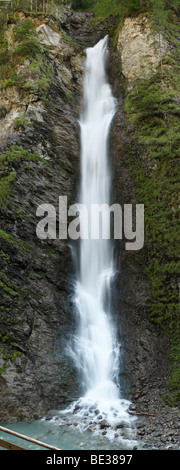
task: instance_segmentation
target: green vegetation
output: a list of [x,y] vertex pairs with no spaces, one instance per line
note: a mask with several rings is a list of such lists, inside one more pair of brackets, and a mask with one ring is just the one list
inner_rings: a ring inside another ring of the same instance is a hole
[[30,39],[28,38],[32,36],[34,37],[35,30],[33,25],[31,21],[26,19],[22,21],[16,21],[16,23],[14,29],[14,41],[20,41]]
[[135,136],[137,137],[140,144],[147,146],[148,157],[152,159],[154,158],[163,159],[167,156],[167,159],[171,154],[171,158],[178,157],[179,146],[180,142],[179,111],[176,99],[176,93],[174,90],[170,90],[167,86],[161,87],[161,74],[159,73],[149,79],[141,81],[142,80],[137,81],[133,91],[127,96],[126,105],[126,109],[129,119],[134,126],[136,126]]
[[40,45],[38,41],[38,36],[37,34],[34,26],[30,20],[24,19],[23,21],[19,19],[16,19],[16,23],[14,27],[13,34],[13,41],[16,45],[14,52],[13,50],[13,55],[15,59],[18,58],[35,57],[38,52],[40,52]]
[[[13,18],[13,25],[8,26],[5,20],[6,16],[4,16],[4,21],[0,30],[0,90],[14,85],[19,89],[25,92],[30,92],[35,93],[39,96],[41,100],[47,103],[50,102],[47,96],[51,84],[57,80],[53,72],[53,67],[49,65],[46,53],[48,46],[44,44],[43,49],[39,41],[38,35],[32,21],[28,19],[22,19],[18,18],[15,11]],[[16,118],[14,122],[14,126],[16,130],[28,127],[28,120],[24,114],[24,117]],[[65,40],[77,45],[77,43],[70,38],[61,28],[62,35]],[[20,71],[18,65],[24,65],[24,74],[22,68]],[[0,15],[0,24],[2,19]]]
[[[177,11],[179,4],[179,0],[168,0],[170,1],[164,0],[72,0],[72,5],[75,10],[89,10],[95,13],[99,18],[102,17],[106,18],[112,15],[122,14],[122,11],[126,15],[137,14],[146,11],[155,11],[159,16],[159,12],[163,10],[172,8]],[[160,18],[162,15],[160,12]]]
[[29,70],[34,72],[38,77],[39,78],[32,81],[34,82],[26,82],[24,85],[24,89],[36,92],[37,93],[38,92],[40,97],[42,101],[47,101],[46,95],[49,88],[53,80],[54,79],[53,74],[43,54],[38,53],[31,61],[30,65],[29,66]]
[[108,32],[113,42],[113,46],[115,44],[116,36],[116,32],[123,20],[127,16],[135,16],[141,13],[151,13],[152,26],[157,32],[161,32],[166,30],[169,13],[173,11],[178,12],[179,0],[72,0],[72,5],[75,10],[86,10],[92,12],[94,16],[94,18],[92,22],[92,26],[96,25],[111,18],[112,20],[112,30],[109,30]]
[[[178,222],[179,213],[178,196],[180,187],[179,182],[180,115],[179,100],[179,48],[176,38],[176,25],[177,20],[172,12],[165,20],[169,23],[169,27],[163,25],[162,32],[174,45],[170,60],[164,57],[157,73],[146,79],[136,81],[131,92],[127,94],[125,104],[126,115],[131,125],[132,138],[131,149],[131,170],[135,182],[137,202],[144,203],[145,207],[145,243],[143,265],[145,264],[151,292],[150,319],[161,327],[169,339],[170,345],[170,352],[169,356],[171,369],[171,373],[166,383],[167,389],[165,401],[171,405],[179,403],[179,386],[180,380],[179,365],[180,359],[179,336],[180,329],[179,320],[179,289],[178,282],[180,271],[179,255]],[[136,154],[137,144],[142,148],[142,157],[138,159]]]
[[29,121],[25,116],[25,115],[19,118],[15,118],[14,121],[14,127],[16,130],[20,129],[24,129],[29,125]]
[[169,26],[168,20],[169,18],[169,14],[173,12],[177,13],[179,4],[179,0],[73,0],[72,5],[75,10],[86,10],[91,12],[95,16],[91,22],[92,27],[96,26],[101,23],[107,20],[111,20],[108,27],[108,33],[113,46],[115,46],[117,41],[117,34],[124,18],[128,16],[135,16],[142,13],[147,13],[151,15],[152,29],[156,30],[156,33],[165,32]]
[[16,65],[24,61],[25,58],[29,57],[33,57],[39,51],[39,47],[35,33],[35,29],[30,21],[23,21],[17,20],[16,24],[13,30],[13,46],[10,48],[7,40],[5,35],[6,29],[5,25],[0,31],[0,89],[5,88],[12,85],[16,85],[23,88],[24,81],[21,75],[18,75],[15,69]]
[[15,282],[11,280],[7,277],[5,273],[0,272],[0,288],[4,288],[2,289],[9,294],[9,295],[14,297],[19,296],[18,288]]
[[[78,10],[91,11],[94,15],[98,23],[112,16],[121,18],[119,17],[130,15],[135,15],[144,12],[149,11],[153,12],[156,17],[162,21],[163,16],[162,11],[171,9],[172,7],[176,12],[179,4],[179,0],[72,0],[72,6],[74,10]],[[9,15],[13,15],[13,11],[17,11],[19,10],[29,12],[32,14],[52,14],[53,8],[57,6],[60,7],[69,3],[69,0],[35,0],[37,1],[29,0],[12,0],[11,5],[9,8]]]
[[2,345],[0,348],[0,355],[4,362],[3,366],[1,367],[0,368],[0,374],[1,374],[7,370],[8,366],[8,361],[11,360],[15,365],[17,357],[21,356],[22,352],[17,350],[18,349],[13,348],[13,343],[9,342],[8,339],[8,334],[4,335],[5,336],[0,335],[0,340],[2,344]]
[[18,246],[18,250],[24,252],[27,250],[31,249],[31,245],[29,245],[21,240],[19,237],[14,237],[8,233],[1,229],[0,230],[0,239],[4,240],[7,243],[11,245],[13,245],[17,244]]
[[[45,55],[41,53],[41,48],[35,28],[31,21],[26,19],[22,20],[16,17],[11,34],[11,42],[9,44],[6,38],[6,33],[8,30],[6,24],[1,28],[0,35],[0,89],[4,89],[15,84],[18,88],[35,92],[39,94],[42,99],[45,99],[47,91],[52,81],[53,76],[46,61]],[[25,80],[22,74],[16,72],[16,66],[24,62],[25,59],[30,60],[30,65],[26,65],[26,68],[36,73],[36,78],[32,80]]]
[[16,177],[16,171],[11,171],[8,175],[1,178],[0,183],[0,205],[1,209],[6,210],[11,196],[11,184],[15,181]]

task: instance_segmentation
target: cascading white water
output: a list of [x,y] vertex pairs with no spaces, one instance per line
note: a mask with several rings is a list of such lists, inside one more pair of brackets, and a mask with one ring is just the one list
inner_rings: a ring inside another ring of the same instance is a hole
[[[110,195],[111,181],[108,157],[108,139],[111,122],[116,111],[117,105],[106,76],[106,61],[108,53],[108,35],[95,46],[86,50],[84,85],[84,103],[83,112],[80,120],[81,136],[81,176],[80,203],[87,208],[89,218],[88,231],[88,239],[80,239],[80,266],[77,278],[75,300],[78,313],[78,327],[69,350],[79,371],[80,379],[84,387],[84,395],[64,412],[80,418],[80,422],[83,429],[87,429],[88,422],[97,424],[96,416],[99,412],[98,419],[106,419],[111,433],[114,426],[122,420],[130,430],[130,423],[134,418],[130,417],[126,411],[130,402],[121,398],[117,379],[119,366],[119,349],[111,314],[110,289],[112,279],[114,272],[113,254],[111,240],[103,238],[100,233],[99,239],[93,239],[92,235],[96,232],[98,220],[93,210],[93,204],[103,204],[110,205]],[[86,233],[86,217],[84,218],[80,207],[80,221],[81,233]],[[108,213],[104,210],[103,215],[105,226],[109,223]]]
[[[116,110],[116,101],[112,95],[111,89],[107,81],[105,69],[108,49],[107,44],[108,38],[107,36],[94,47],[87,49],[84,84],[84,109],[80,120],[81,134],[81,187],[80,202],[87,207],[89,215],[89,239],[80,241],[80,272],[76,292],[76,302],[80,316],[78,333],[76,337],[75,348],[76,359],[79,367],[81,369],[83,382],[87,393],[93,396],[95,400],[103,396],[105,400],[117,398],[118,390],[113,380],[117,367],[117,352],[109,309],[110,283],[113,272],[112,249],[110,240],[102,239],[101,234],[99,240],[90,238],[94,232],[98,221],[93,212],[93,204],[110,204],[110,172],[107,153],[109,128]],[[81,215],[80,219],[82,233],[84,231],[83,224],[87,222]],[[106,217],[105,211],[102,217]]]

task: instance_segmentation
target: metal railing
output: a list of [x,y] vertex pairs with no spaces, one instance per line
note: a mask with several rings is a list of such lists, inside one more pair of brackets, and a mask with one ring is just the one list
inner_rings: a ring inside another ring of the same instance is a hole
[[[38,446],[43,447],[47,449],[56,450],[61,450],[61,449],[56,447],[37,440],[24,435],[17,432],[9,429],[5,427],[0,426],[0,431],[4,432],[19,438],[23,440],[25,440]],[[2,447],[6,449],[7,450],[29,450],[20,446],[0,438],[0,447]]]

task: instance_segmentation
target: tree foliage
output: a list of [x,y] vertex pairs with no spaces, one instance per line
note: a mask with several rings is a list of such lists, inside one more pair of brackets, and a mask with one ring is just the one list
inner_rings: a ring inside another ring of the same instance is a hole
[[151,12],[153,19],[153,23],[156,28],[162,30],[165,26],[167,18],[168,13],[171,9],[177,12],[180,5],[180,0],[72,0],[72,7],[76,10],[89,10],[93,12],[97,20],[102,20],[112,15],[122,17],[129,15],[134,15],[138,14],[142,12]]

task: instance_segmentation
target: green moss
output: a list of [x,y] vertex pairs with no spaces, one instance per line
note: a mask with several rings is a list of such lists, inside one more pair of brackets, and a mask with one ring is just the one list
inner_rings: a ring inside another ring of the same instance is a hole
[[0,287],[12,297],[17,297],[19,296],[18,287],[16,283],[12,280],[9,279],[7,275],[3,272],[0,272]]
[[7,233],[3,230],[0,229],[0,238],[1,238],[7,242],[8,243],[12,245],[14,243],[14,239],[11,235]]
[[24,116],[23,116],[19,118],[15,118],[14,121],[14,126],[16,130],[18,130],[22,128],[22,129],[26,129],[27,126],[28,128],[29,123],[30,123],[28,119]]
[[11,296],[18,296],[18,293],[9,287],[1,281],[0,282],[0,288],[1,288]]
[[[136,189],[137,202],[145,204],[145,243],[143,264],[146,263],[146,272],[149,282],[151,293],[150,311],[149,313],[151,321],[159,325],[169,339],[171,345],[170,352],[170,366],[171,372],[166,385],[167,389],[166,399],[168,403],[176,404],[178,397],[178,387],[177,383],[179,379],[178,370],[180,357],[177,337],[180,331],[179,318],[179,289],[178,282],[180,271],[179,254],[178,224],[179,210],[178,195],[180,187],[179,180],[179,158],[180,136],[180,125],[178,99],[179,93],[179,83],[177,79],[178,71],[178,58],[172,53],[171,69],[165,67],[159,71],[148,79],[135,81],[132,92],[127,94],[125,102],[126,115],[131,127],[131,133],[132,137],[130,157],[130,166]],[[137,143],[141,149],[142,158],[137,158]]]
[[9,260],[9,255],[5,253],[1,252],[3,253],[0,253],[0,261],[4,267],[5,266],[8,264]]
[[13,343],[11,343],[9,339],[9,335],[7,334],[4,335],[0,334],[0,340],[2,344],[2,345],[0,348],[0,355],[4,363],[2,368],[1,366],[0,369],[0,374],[1,374],[7,370],[9,366],[8,362],[10,361],[16,365],[16,359],[22,355],[22,352],[18,350],[13,347]]
[[103,21],[112,15],[113,16],[117,16],[119,13],[120,2],[117,0],[104,0],[102,1],[96,1],[94,2],[93,11],[94,14],[96,19],[96,22],[101,22]]
[[148,263],[146,270],[150,282],[152,297],[152,302],[150,315],[152,320],[157,321],[161,321],[167,328],[172,330],[176,329],[176,322],[178,318],[179,311],[178,300],[178,276],[180,269],[178,258],[179,254],[179,246],[177,229],[178,219],[178,202],[177,198],[178,182],[178,161],[171,161],[156,162],[156,165],[150,175],[146,175],[139,162],[133,165],[133,175],[136,185],[136,193],[138,202],[144,203],[145,207],[146,242],[149,248]]
[[72,94],[74,93],[65,91],[66,98],[69,100],[75,101],[78,99]]
[[7,243],[11,245],[17,245],[19,251],[26,252],[26,250],[32,249],[32,246],[24,242],[18,237],[14,237],[5,231],[1,229],[0,230],[0,238],[4,240]]
[[14,183],[14,182],[16,178],[16,173],[15,171],[11,171],[7,176],[3,177],[2,178],[0,181],[0,205],[1,209],[5,211],[6,210],[12,194],[11,193],[11,184]]

